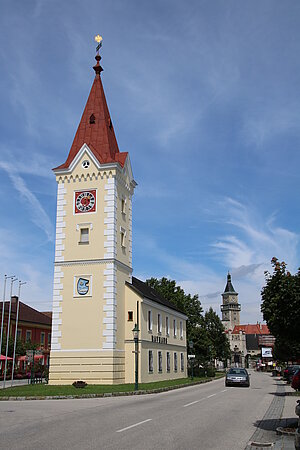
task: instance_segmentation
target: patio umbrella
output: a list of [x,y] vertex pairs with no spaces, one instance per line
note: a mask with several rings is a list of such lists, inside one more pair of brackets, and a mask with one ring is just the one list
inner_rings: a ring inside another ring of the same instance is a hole
[[[0,361],[5,361],[6,359],[6,357],[5,356],[1,354],[0,357]],[[11,360],[14,358],[8,357],[7,356],[7,360]]]

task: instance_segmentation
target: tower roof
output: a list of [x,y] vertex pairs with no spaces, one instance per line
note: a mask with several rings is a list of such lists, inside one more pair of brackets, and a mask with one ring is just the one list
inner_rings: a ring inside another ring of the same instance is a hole
[[101,78],[102,68],[100,64],[101,57],[98,53],[95,58],[97,62],[94,68],[96,75],[80,122],[73,142],[67,159],[65,163],[55,168],[54,170],[67,169],[70,165],[84,144],[88,146],[100,164],[117,162],[123,167],[127,156],[127,152],[120,152],[118,146],[112,122],[106,100]]
[[231,276],[229,272],[228,271],[227,279],[227,283],[225,288],[224,293],[236,293],[231,281]]

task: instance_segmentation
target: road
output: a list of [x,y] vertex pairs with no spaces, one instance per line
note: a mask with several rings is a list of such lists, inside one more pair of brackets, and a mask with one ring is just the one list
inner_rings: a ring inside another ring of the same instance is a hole
[[144,450],[165,449],[244,450],[255,429],[254,423],[262,417],[273,399],[277,383],[268,374],[251,372],[251,388],[231,387],[225,388],[223,379],[204,384],[158,394],[135,396],[92,399],[30,401],[0,401],[0,449],[23,450],[50,449],[65,450],[115,449],[122,450],[131,449]]

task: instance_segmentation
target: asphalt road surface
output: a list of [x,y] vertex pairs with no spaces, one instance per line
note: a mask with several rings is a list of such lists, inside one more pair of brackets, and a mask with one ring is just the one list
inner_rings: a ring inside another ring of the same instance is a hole
[[140,450],[157,449],[243,450],[249,441],[255,429],[254,423],[262,417],[273,399],[273,395],[276,390],[276,381],[268,374],[251,372],[251,388],[233,387],[225,387],[222,379],[205,384],[157,394],[123,397],[114,397],[95,399],[27,401],[0,401],[0,448],[8,450],[46,450],[50,449],[67,450],[113,449],[117,450],[136,449]]

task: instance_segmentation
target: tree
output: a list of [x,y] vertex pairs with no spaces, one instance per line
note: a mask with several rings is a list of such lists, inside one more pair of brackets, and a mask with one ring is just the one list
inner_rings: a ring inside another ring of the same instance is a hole
[[190,294],[185,294],[184,290],[179,286],[176,285],[176,281],[168,279],[164,277],[159,280],[155,278],[153,278],[146,280],[146,283],[163,297],[186,314],[188,318],[187,323],[187,339],[189,340],[191,337],[191,332],[196,326],[201,325],[202,321],[202,314],[203,310],[201,304],[199,300],[198,295],[191,296]]
[[300,358],[299,330],[300,304],[300,268],[294,276],[287,271],[285,262],[280,262],[274,257],[271,261],[273,269],[273,273],[265,272],[266,284],[263,288],[261,293],[262,297],[262,301],[261,310],[271,333],[276,338],[276,342],[274,350],[278,359],[286,360],[291,359],[295,360]]
[[[189,293],[187,295],[181,287],[176,285],[176,281],[163,278],[159,280],[155,278],[151,278],[145,282],[163,297],[183,311],[188,316],[187,325],[187,335],[188,349],[189,353],[195,354],[197,362],[202,365],[206,365],[208,361],[217,358],[221,360],[226,360],[230,354],[229,344],[226,336],[224,333],[225,330],[219,318],[212,308],[207,311],[203,317],[203,310],[197,294],[192,297]],[[189,341],[193,341],[193,349],[189,348]]]
[[208,311],[204,314],[204,323],[206,328],[207,334],[209,341],[210,352],[209,357],[211,359],[227,360],[231,355],[229,342],[227,338],[225,333],[225,329],[219,317],[214,310],[210,307]]

